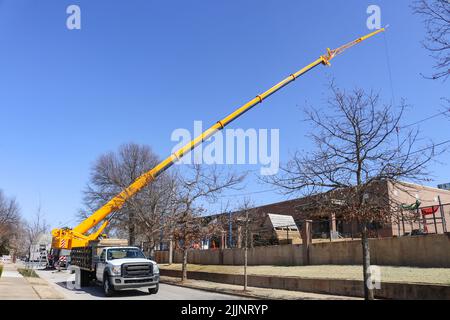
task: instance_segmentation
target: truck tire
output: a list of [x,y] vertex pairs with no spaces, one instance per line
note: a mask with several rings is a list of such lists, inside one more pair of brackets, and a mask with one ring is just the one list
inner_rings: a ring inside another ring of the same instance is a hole
[[111,283],[108,275],[106,273],[103,278],[103,290],[104,294],[106,297],[110,297],[114,295],[114,289]]
[[80,272],[80,283],[81,287],[85,287],[90,285],[91,277],[91,273],[88,271],[81,269]]
[[148,290],[150,295],[151,294],[157,294],[159,290],[159,284],[157,284],[155,288],[149,288]]

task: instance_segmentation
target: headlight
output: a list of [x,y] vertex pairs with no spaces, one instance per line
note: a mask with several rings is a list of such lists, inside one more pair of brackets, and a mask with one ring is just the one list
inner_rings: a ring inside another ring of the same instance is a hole
[[159,274],[159,268],[157,264],[154,264],[153,267],[153,273],[155,273]]
[[121,273],[121,267],[119,266],[113,266],[111,269],[112,274],[115,275],[120,275]]

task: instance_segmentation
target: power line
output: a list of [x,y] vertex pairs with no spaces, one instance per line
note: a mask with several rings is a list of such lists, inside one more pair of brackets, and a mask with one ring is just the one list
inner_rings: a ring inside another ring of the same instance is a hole
[[223,197],[236,197],[249,195],[270,192],[275,191],[280,189],[276,188],[271,188],[273,189],[262,190],[251,192],[236,194],[227,195],[223,195]]
[[[392,103],[395,104],[395,95],[393,83],[393,79],[392,72],[389,49],[388,45],[387,36],[385,32],[383,35],[385,43],[385,50],[387,65],[389,79],[391,94]],[[450,115],[450,109],[448,109],[443,111],[426,118],[410,124],[398,127],[400,129],[410,127],[421,123],[432,119],[444,114],[449,113]]]
[[450,114],[450,109],[435,114],[423,119],[417,121],[413,123],[405,125],[399,127],[400,129],[409,127],[414,126],[423,122],[433,119],[437,117],[448,113]]
[[383,35],[384,36],[385,46],[385,51],[387,63],[388,72],[390,85],[391,92],[392,98],[392,103],[395,104],[395,95],[394,90],[392,73],[391,66],[389,51],[387,37],[385,32]]
[[450,143],[450,140],[446,140],[446,141],[441,142],[437,144],[432,145],[427,147],[421,148],[423,149],[416,150],[407,154],[399,157],[394,159],[398,159],[406,157],[410,155],[412,155],[421,152],[426,151],[431,149],[435,149],[433,148]]
[[[425,118],[417,121],[413,123],[398,127],[400,129],[407,128],[435,118],[439,116],[443,115],[447,113],[450,113],[450,109],[448,109]],[[271,188],[273,189],[262,190],[251,192],[237,194],[225,195],[222,197],[237,197],[264,193],[271,192],[279,190],[278,188]],[[414,151],[408,154],[410,155],[429,150],[436,147],[450,143],[450,140],[446,140],[437,144]],[[399,158],[406,157],[404,156],[400,156]],[[249,170],[252,171],[256,171],[257,169],[253,170]]]
[[[431,146],[425,147],[421,149],[410,152],[408,155],[404,155],[397,158],[393,158],[396,159],[403,158],[403,157],[411,155],[425,151],[450,143],[450,139],[448,140],[438,143]],[[221,197],[236,197],[250,195],[264,193],[275,191],[279,190],[279,188],[271,188],[271,189],[255,191],[253,192],[242,193],[238,194],[224,195]]]

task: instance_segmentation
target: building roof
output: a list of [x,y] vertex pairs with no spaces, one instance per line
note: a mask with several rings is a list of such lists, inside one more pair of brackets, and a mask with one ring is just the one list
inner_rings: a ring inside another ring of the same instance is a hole
[[445,194],[450,194],[450,190],[433,187],[410,182],[401,181],[402,184],[408,185],[413,188],[415,188],[414,187],[423,189],[437,192],[441,192]]
[[276,228],[284,227],[284,228],[288,227],[292,229],[297,229],[297,226],[295,222],[293,217],[290,215],[270,214],[268,214],[268,217],[273,227]]

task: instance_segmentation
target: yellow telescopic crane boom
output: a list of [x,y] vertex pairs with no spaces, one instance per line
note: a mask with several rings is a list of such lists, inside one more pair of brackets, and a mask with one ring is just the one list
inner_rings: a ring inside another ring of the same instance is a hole
[[96,226],[112,213],[122,208],[126,201],[141,190],[155,179],[159,175],[197,146],[222,129],[231,122],[253,107],[297,78],[320,64],[329,65],[332,59],[347,49],[385,30],[384,28],[366,35],[333,50],[327,49],[327,53],[305,67],[292,74],[266,91],[260,94],[224,118],[219,121],[187,144],[172,154],[157,165],[134,181],[130,186],[125,189],[73,229],[64,228],[52,230],[52,247],[56,249],[70,249],[74,247],[83,247],[88,245],[89,241],[96,240],[108,224],[108,221],[103,222],[97,231],[89,235],[85,234]]

